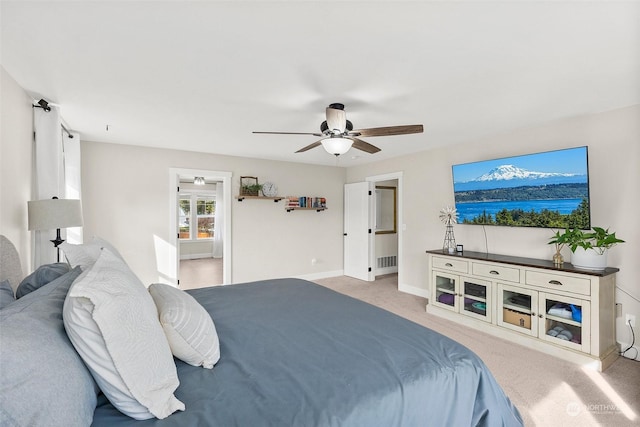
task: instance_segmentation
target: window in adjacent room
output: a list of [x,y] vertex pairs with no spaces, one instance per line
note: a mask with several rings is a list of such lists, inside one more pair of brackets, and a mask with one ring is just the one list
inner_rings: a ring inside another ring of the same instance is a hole
[[198,194],[180,194],[179,199],[179,239],[184,240],[193,240],[212,239],[214,236],[215,212],[215,196]]
[[212,197],[196,196],[196,207],[197,229],[197,239],[204,239],[213,238],[214,232],[215,199]]

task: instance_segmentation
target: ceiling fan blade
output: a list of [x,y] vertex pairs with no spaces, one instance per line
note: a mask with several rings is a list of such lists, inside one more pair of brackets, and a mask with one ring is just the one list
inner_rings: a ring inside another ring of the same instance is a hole
[[354,130],[347,133],[350,135],[367,137],[382,136],[388,136],[421,133],[423,132],[423,125],[405,125],[403,126],[393,126],[374,128],[362,129]]
[[305,135],[324,136],[320,133],[316,133],[300,132],[281,132],[261,131],[254,131],[251,133],[258,134],[269,134],[290,135]]
[[352,139],[353,143],[352,147],[371,154],[381,151],[381,149],[360,139],[351,137],[350,139]]
[[344,110],[327,107],[326,110],[326,119],[329,131],[332,131],[338,129],[342,134],[346,129],[346,114]]
[[299,153],[307,151],[321,145],[321,141],[317,141],[304,147],[296,151],[295,153]]

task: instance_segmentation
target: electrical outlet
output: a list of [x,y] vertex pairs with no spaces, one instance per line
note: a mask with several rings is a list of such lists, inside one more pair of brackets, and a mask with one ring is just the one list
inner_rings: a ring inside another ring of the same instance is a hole
[[629,325],[630,324],[632,328],[635,328],[635,322],[636,320],[635,315],[630,314],[626,314],[625,321],[625,325]]

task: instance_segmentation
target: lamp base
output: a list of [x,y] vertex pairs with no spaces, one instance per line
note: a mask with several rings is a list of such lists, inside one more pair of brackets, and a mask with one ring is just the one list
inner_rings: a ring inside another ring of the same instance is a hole
[[60,262],[60,252],[59,245],[63,243],[65,240],[61,238],[60,229],[58,228],[57,230],[56,239],[52,240],[50,240],[54,245],[54,246],[57,250],[57,262]]

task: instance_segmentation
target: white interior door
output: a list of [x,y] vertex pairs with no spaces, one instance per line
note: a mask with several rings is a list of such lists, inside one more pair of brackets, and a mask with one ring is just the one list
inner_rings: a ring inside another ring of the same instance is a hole
[[344,275],[371,282],[376,279],[373,269],[374,238],[373,227],[373,216],[374,212],[373,197],[374,182],[362,182],[358,183],[345,184],[344,189]]

